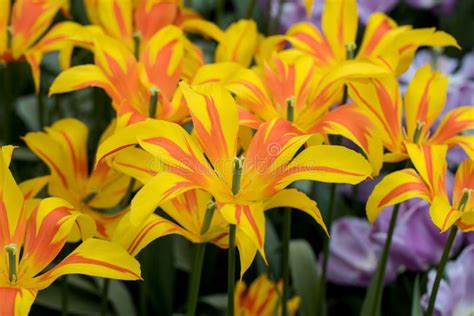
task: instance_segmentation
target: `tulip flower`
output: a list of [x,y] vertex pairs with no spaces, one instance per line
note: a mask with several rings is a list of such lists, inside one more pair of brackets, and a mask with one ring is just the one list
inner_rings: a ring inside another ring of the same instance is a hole
[[[315,203],[302,193],[294,189],[284,189],[291,183],[300,179],[306,179],[327,182],[338,182],[357,183],[364,180],[371,172],[370,166],[361,155],[340,146],[311,146],[294,157],[299,148],[308,140],[309,136],[303,135],[283,119],[274,119],[262,125],[253,139],[243,159],[237,156],[237,135],[238,129],[237,108],[231,95],[219,86],[213,85],[203,86],[196,91],[183,84],[183,89],[194,124],[194,131],[197,142],[181,127],[173,123],[163,121],[149,120],[126,127],[109,138],[100,146],[97,157],[98,161],[120,150],[138,143],[143,148],[154,156],[164,165],[165,171],[159,173],[140,190],[132,201],[131,222],[139,223],[152,214],[157,206],[189,190],[199,188],[208,192],[215,198],[219,211],[226,221],[237,226],[249,240],[251,245],[263,255],[264,229],[264,210],[276,207],[289,206],[306,212],[324,228],[324,224]],[[232,183],[236,181],[235,171],[236,159],[242,162],[238,193],[233,193]],[[241,251],[242,274],[253,260],[255,252],[249,257],[242,257]]]
[[[290,28],[285,36],[277,36],[269,40],[277,44],[282,41],[288,41],[296,48],[312,56],[319,67],[324,68],[336,67],[346,60],[346,45],[354,45],[356,37],[358,24],[356,0],[340,1],[334,1],[326,0],[324,6],[322,21],[322,32],[312,24],[307,22],[297,23]],[[415,51],[421,46],[452,46],[459,47],[455,39],[445,32],[437,31],[433,28],[414,29],[410,26],[399,26],[391,19],[382,13],[375,13],[369,17],[364,35],[356,60],[367,59],[374,63],[384,66],[396,75],[404,73],[411,63]]]
[[[291,121],[305,134],[319,134],[323,136],[330,134],[341,135],[351,140],[362,148],[370,159],[375,176],[382,166],[382,144],[372,132],[377,127],[361,113],[357,109],[354,104],[343,105],[334,110],[330,110],[331,106],[340,102],[342,98],[340,86],[341,82],[370,77],[382,77],[389,74],[384,68],[362,61],[348,61],[345,65],[330,72],[324,73],[319,72],[311,57],[293,51],[287,50],[274,56],[263,64],[262,69],[258,68],[252,70],[239,67],[231,63],[220,63],[204,66],[197,73],[193,83],[198,84],[210,82],[220,82],[235,95],[239,106],[239,118],[242,125],[257,129],[263,122],[279,117],[289,120],[288,114],[290,106],[292,115]],[[360,125],[349,124],[348,119],[359,121]]]
[[[281,314],[281,306],[279,306],[279,293],[281,292],[282,284],[281,280],[276,283],[271,280],[264,274],[262,274],[247,287],[244,281],[239,281],[236,286],[235,295],[235,316],[269,316],[276,315],[278,310],[278,315]],[[296,315],[300,301],[300,297],[294,297],[288,300],[289,315]]]
[[[113,106],[119,116],[131,112],[133,116],[132,121],[137,121],[149,116],[180,122],[187,116],[187,112],[180,99],[174,100],[173,96],[182,73],[184,63],[185,39],[181,30],[174,26],[167,26],[153,36],[143,50],[138,61],[130,51],[120,42],[108,36],[101,34],[96,34],[93,43],[93,50],[95,58],[95,65],[80,65],[69,69],[61,73],[53,83],[50,89],[50,94],[63,93],[81,89],[92,86],[101,87],[111,97]],[[158,95],[158,103],[155,110],[150,100],[154,90]]]
[[452,198],[448,196],[446,185],[446,157],[447,147],[442,145],[424,145],[406,144],[407,151],[416,169],[408,168],[390,174],[377,184],[367,202],[367,215],[370,221],[374,220],[386,206],[393,205],[412,198],[417,197],[427,201],[431,205],[429,211],[433,222],[441,231],[445,231],[456,224],[462,231],[474,231],[473,201],[470,194],[474,189],[474,167],[472,159],[467,159],[460,164],[454,179]]
[[[96,209],[104,210],[117,206],[127,193],[130,182],[130,178],[112,169],[104,162],[97,165],[91,173],[89,173],[87,152],[88,130],[85,124],[75,119],[63,119],[55,123],[50,127],[45,128],[45,132],[30,132],[23,138],[27,145],[48,167],[51,173],[49,180],[48,189],[50,196],[62,198],[72,204],[75,210],[92,217],[96,223],[98,234],[101,238],[111,239],[113,230],[125,212],[110,214]],[[112,130],[111,126],[101,138],[105,139]]]
[[[0,315],[27,315],[34,300],[39,290],[45,289],[59,277],[66,274],[84,274],[94,276],[127,280],[135,280],[140,279],[140,272],[139,263],[119,246],[110,242],[90,238],[94,233],[94,224],[88,216],[74,210],[70,204],[60,198],[47,198],[40,201],[33,208],[29,208],[21,191],[8,168],[10,163],[13,147],[9,146],[0,147],[0,204],[4,207],[0,208],[0,258]],[[80,232],[84,241],[58,264],[50,266],[65,244],[72,232]]]
[[[438,144],[446,144],[452,147],[458,145],[462,147],[470,157],[474,157],[473,135],[461,135],[466,131],[474,128],[474,108],[468,105],[455,108],[447,113],[433,132],[432,128],[433,124],[437,119],[445,104],[447,87],[447,78],[437,71],[433,71],[429,65],[425,65],[416,72],[408,87],[403,103],[400,95],[399,86],[395,78],[389,77],[370,79],[370,83],[349,83],[349,93],[359,108],[358,112],[365,113],[366,117],[376,125],[377,134],[382,140],[385,147],[388,151],[384,156],[384,161],[395,162],[408,158],[405,143]],[[402,117],[405,117],[405,125],[402,124]]]

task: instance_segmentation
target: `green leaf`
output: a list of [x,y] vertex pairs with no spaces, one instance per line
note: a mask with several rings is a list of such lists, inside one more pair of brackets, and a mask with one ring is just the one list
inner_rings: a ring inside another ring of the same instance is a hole
[[423,312],[421,304],[420,296],[420,278],[418,274],[415,279],[413,291],[412,303],[411,316],[423,316]]
[[319,314],[316,304],[318,293],[319,276],[318,265],[315,254],[307,241],[300,239],[290,241],[290,269],[292,281],[297,295],[301,297],[301,301],[299,309],[301,316],[311,316]]

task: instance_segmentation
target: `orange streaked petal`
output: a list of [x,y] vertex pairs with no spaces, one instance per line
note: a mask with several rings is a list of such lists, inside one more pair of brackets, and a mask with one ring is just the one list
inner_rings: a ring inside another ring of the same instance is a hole
[[455,223],[460,219],[463,214],[463,212],[455,209],[452,207],[446,197],[435,196],[433,200],[430,207],[430,216],[434,224],[443,232],[447,230]]
[[33,280],[35,286],[40,289],[46,288],[60,276],[68,274],[82,274],[107,278],[127,280],[135,280],[140,279],[140,264],[120,246],[114,243],[102,240],[90,238],[81,244],[69,255],[53,268],[44,273]]
[[407,151],[413,164],[427,185],[429,187],[433,197],[437,195],[446,195],[446,173],[447,165],[446,160],[447,146],[439,145],[426,145],[406,144]]
[[12,287],[0,287],[0,315],[23,316],[29,314],[31,305],[32,305],[36,297],[37,293],[37,289],[16,288]]
[[110,159],[110,163],[113,168],[138,180],[143,184],[147,183],[154,176],[160,171],[164,170],[164,167],[159,159],[142,149],[133,147],[129,147],[120,151]]
[[425,201],[429,201],[431,196],[429,188],[418,173],[413,169],[405,169],[391,173],[384,177],[374,188],[368,199],[366,206],[367,218],[372,224],[385,207],[397,204],[410,199],[417,197],[424,199]]
[[297,180],[309,180],[333,183],[342,183],[357,184],[368,178],[372,174],[372,169],[368,161],[360,154],[343,146],[325,145],[314,145],[305,149],[292,160],[285,169],[283,174],[278,177],[278,181],[275,185],[277,189],[282,189]]
[[407,89],[404,100],[405,118],[408,138],[413,140],[417,124],[423,124],[419,140],[420,142],[424,140],[432,125],[441,113],[446,101],[446,97],[448,78],[444,76],[440,72],[432,70],[430,64],[418,69],[410,83]]
[[357,10],[357,5],[356,0],[341,0],[337,1],[325,1],[323,14],[322,17],[322,27],[325,36],[329,42],[336,59],[337,61],[346,60],[346,50],[345,45],[349,43],[355,43],[358,23]]
[[11,0],[1,0],[0,3],[0,56],[1,56],[7,51],[8,47],[8,36],[7,29],[9,22],[10,14]]
[[258,44],[258,33],[255,21],[251,20],[240,20],[232,24],[231,24],[225,32],[223,38],[220,40],[215,53],[215,62],[228,62],[230,61],[238,63],[246,67],[250,66]]
[[[429,141],[435,144],[446,144],[452,146],[458,143],[455,141],[460,139],[456,136],[466,131],[474,129],[474,108],[471,106],[462,106],[454,109],[447,113],[441,121],[438,127],[433,135]],[[470,142],[472,149],[472,142]]]
[[[471,159],[465,159],[458,167],[455,176],[453,192],[453,205],[458,207],[462,197],[464,193],[464,189],[470,190],[474,193],[474,161]],[[474,197],[471,192],[470,199],[466,206],[466,211],[473,207],[474,201]]]
[[370,16],[366,27],[363,39],[361,46],[359,50],[358,57],[370,57],[384,39],[384,35],[391,30],[397,27],[397,23],[389,17],[382,13],[377,12]]
[[19,184],[19,187],[23,194],[25,200],[31,199],[35,197],[46,185],[49,181],[50,177],[48,176],[41,176],[24,181]]
[[232,184],[233,160],[237,153],[238,113],[234,100],[229,92],[219,85],[213,85],[197,86],[192,89],[183,84],[183,93],[186,100],[193,121],[195,134],[203,150],[210,161],[221,178],[225,179],[228,184]]

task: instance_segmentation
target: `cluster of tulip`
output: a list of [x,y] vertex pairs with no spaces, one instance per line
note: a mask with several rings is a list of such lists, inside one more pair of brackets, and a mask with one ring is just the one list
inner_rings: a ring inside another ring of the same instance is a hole
[[[26,61],[30,65],[37,93],[41,93],[40,80],[41,61],[46,53],[57,52],[62,71],[49,88],[50,96],[96,86],[109,95],[116,117],[101,135],[92,165],[88,160],[88,127],[76,118],[62,118],[40,131],[30,132],[21,137],[28,148],[48,166],[49,174],[17,184],[9,168],[15,146],[5,144],[0,151],[0,315],[27,315],[38,291],[50,286],[57,278],[70,273],[126,280],[141,280],[138,253],[157,238],[177,233],[197,245],[190,279],[186,314],[195,315],[206,242],[228,250],[227,315],[271,315],[278,309],[283,315],[296,314],[301,297],[291,297],[288,269],[292,209],[301,210],[316,221],[329,238],[334,206],[333,202],[324,221],[316,203],[293,184],[301,180],[331,183],[333,201],[337,184],[358,184],[379,175],[384,164],[406,161],[405,168],[389,173],[376,185],[366,202],[367,218],[373,223],[385,207],[394,205],[385,243],[364,304],[365,316],[380,313],[384,277],[400,203],[418,196],[430,204],[431,221],[442,231],[451,230],[427,306],[427,314],[432,315],[439,285],[457,230],[474,231],[474,137],[465,132],[474,128],[474,107],[466,105],[444,113],[448,79],[429,65],[418,68],[402,99],[397,78],[408,69],[419,46],[459,46],[451,35],[434,29],[400,26],[382,12],[370,15],[361,44],[356,43],[358,21],[356,0],[325,0],[321,30],[307,21],[292,25],[285,34],[265,36],[259,33],[254,20],[241,19],[224,30],[177,1],[83,0],[91,25],[82,25],[71,20],[52,24],[60,9],[67,17],[69,0],[0,0],[0,62],[7,63]],[[276,207],[282,209],[281,280],[275,283],[263,274],[247,289],[243,282],[236,283],[236,252],[239,256],[241,278],[259,253],[265,262],[265,211]],[[458,166],[453,188],[446,188],[447,150],[459,145],[469,157]],[[74,49],[91,51],[95,63],[70,66]],[[202,49],[191,37],[216,43],[213,63],[206,63]],[[326,239],[320,303],[323,307],[328,245]],[[66,243],[78,246],[61,261],[56,260]],[[11,122],[6,109],[3,129],[6,142]],[[36,198],[46,186],[48,198]]]

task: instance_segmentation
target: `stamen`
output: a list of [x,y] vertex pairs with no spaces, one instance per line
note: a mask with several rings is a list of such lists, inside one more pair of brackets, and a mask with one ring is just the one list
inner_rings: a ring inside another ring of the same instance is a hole
[[294,97],[291,97],[286,100],[287,108],[287,120],[291,122],[294,122]]
[[155,118],[157,109],[158,98],[159,94],[159,89],[155,87],[149,89],[151,94],[150,98],[149,111],[149,117],[151,118]]
[[15,244],[8,244],[10,245],[6,245],[4,249],[7,253],[8,257],[9,280],[10,283],[15,283],[17,279],[16,263],[17,245]]
[[355,50],[356,52],[357,47],[356,43],[352,42],[345,44],[346,52],[346,58],[347,60],[351,60],[354,59],[355,55]]
[[414,134],[413,141],[416,145],[420,140],[420,138],[423,130],[424,124],[425,126],[424,122],[418,121],[417,120],[415,132]]
[[458,210],[463,211],[464,211],[465,208],[469,200],[470,196],[472,190],[465,188],[463,190],[463,194],[459,203]]
[[240,183],[242,170],[243,164],[243,158],[234,157],[233,179],[232,184],[232,191],[234,195],[238,194],[240,190]]

